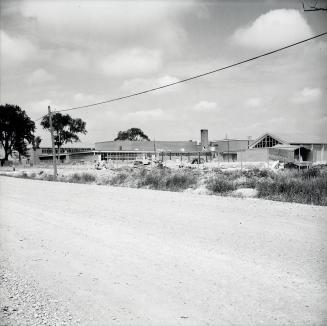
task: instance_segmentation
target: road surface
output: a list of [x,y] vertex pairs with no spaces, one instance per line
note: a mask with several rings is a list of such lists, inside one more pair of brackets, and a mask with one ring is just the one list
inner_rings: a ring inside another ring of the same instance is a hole
[[2,325],[252,325],[327,325],[327,245],[327,208],[252,199],[242,199],[102,186],[60,183],[4,177],[0,177],[0,207],[1,275],[0,315]]

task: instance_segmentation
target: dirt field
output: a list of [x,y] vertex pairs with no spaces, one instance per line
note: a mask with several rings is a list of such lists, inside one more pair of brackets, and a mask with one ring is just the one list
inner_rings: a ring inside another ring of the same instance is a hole
[[89,185],[60,183],[4,177],[0,177],[0,202],[1,308],[0,317],[3,325],[227,325],[327,325],[327,207],[310,206],[251,199],[226,198],[179,193]]

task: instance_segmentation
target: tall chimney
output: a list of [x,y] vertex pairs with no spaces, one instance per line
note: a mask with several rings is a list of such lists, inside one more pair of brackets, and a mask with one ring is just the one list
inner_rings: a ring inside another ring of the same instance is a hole
[[201,145],[202,151],[206,151],[209,150],[209,145],[208,134],[208,130],[206,129],[201,129]]

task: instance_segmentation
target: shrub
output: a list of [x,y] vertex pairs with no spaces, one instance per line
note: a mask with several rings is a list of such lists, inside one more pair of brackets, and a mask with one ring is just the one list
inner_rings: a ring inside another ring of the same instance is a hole
[[96,178],[94,174],[84,172],[82,173],[75,173],[70,176],[67,181],[73,183],[91,183],[95,182]]
[[215,193],[223,194],[227,193],[236,189],[236,187],[233,181],[229,180],[226,176],[222,175],[217,175],[213,177],[212,177],[207,180],[206,185],[208,189]]
[[187,172],[178,171],[169,176],[166,180],[166,189],[177,191],[184,190],[193,186],[198,183],[198,175],[193,173]]
[[49,181],[54,181],[54,179],[53,175],[49,175],[45,173],[42,175],[42,180]]
[[109,184],[112,185],[122,185],[124,183],[128,176],[128,174],[124,172],[120,172],[114,176],[113,177],[109,179]]
[[157,189],[164,189],[164,183],[165,185],[164,178],[164,174],[159,171],[160,170],[155,169],[148,171],[144,169],[140,174],[141,178],[138,183],[139,188],[140,187],[145,186],[149,186],[150,188]]
[[164,190],[179,191],[184,190],[193,186],[197,184],[198,180],[198,173],[193,171],[180,170],[176,171],[172,171],[169,169],[154,168],[156,169],[147,170],[145,169],[139,171],[139,174],[135,177],[139,179],[137,185],[139,187],[147,187],[153,189]]

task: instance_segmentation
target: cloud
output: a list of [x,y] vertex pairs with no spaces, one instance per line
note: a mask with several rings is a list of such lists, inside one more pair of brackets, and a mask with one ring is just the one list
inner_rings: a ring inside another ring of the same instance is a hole
[[133,48],[131,49],[127,49],[108,56],[102,60],[99,65],[99,70],[105,74],[109,76],[122,76],[134,76],[147,74],[155,72],[162,66],[161,52],[156,50],[152,50],[141,48]]
[[311,88],[305,87],[304,89],[294,95],[291,99],[292,102],[297,103],[308,103],[316,101],[320,99],[322,93],[320,88]]
[[[169,84],[175,83],[179,81],[180,80],[176,77],[167,75],[157,78],[135,78],[128,80],[124,81],[122,88],[127,91],[132,92],[142,91],[145,90],[155,88]],[[155,94],[162,93],[171,92],[175,91],[181,87],[181,85],[175,85],[173,86],[161,89],[153,93]]]
[[149,110],[142,110],[134,112],[127,113],[124,117],[124,120],[135,121],[142,121],[165,120],[169,120],[172,118],[171,114],[164,112],[162,109],[158,108],[157,109]]
[[[44,38],[51,33],[54,40],[63,39],[80,44],[84,46],[88,43],[93,43],[105,41],[108,47],[114,48],[117,43],[124,44],[135,44],[136,36],[139,43],[146,39],[151,39],[159,44],[164,43],[172,48],[177,47],[180,41],[184,36],[184,31],[180,26],[179,17],[187,15],[195,9],[195,1],[183,1],[172,4],[168,1],[110,1],[97,0],[93,1],[23,1],[20,6],[21,11],[23,16],[30,19],[32,18],[36,20],[38,27],[38,31]],[[156,32],[156,38],[152,37],[154,29]]]
[[22,63],[27,60],[33,58],[36,53],[37,53],[37,49],[35,45],[34,45],[29,41],[25,39],[21,38],[15,38],[10,36],[5,32],[1,30],[0,33],[0,38],[1,60],[3,65],[13,65]]
[[204,101],[200,101],[200,102],[196,104],[193,108],[194,111],[201,112],[210,112],[217,111],[218,109],[217,104],[214,102]]
[[34,118],[39,118],[39,116],[47,114],[49,104],[52,107],[54,107],[52,100],[48,99],[44,99],[42,100],[31,102],[29,106],[28,104],[27,107],[28,107],[30,112],[32,113]]
[[58,49],[54,50],[48,51],[49,59],[50,60],[54,63],[64,68],[79,70],[85,70],[89,68],[90,66],[90,61],[88,57],[83,53],[77,50],[70,50],[62,48]]
[[98,97],[97,99],[94,95],[81,93],[77,93],[73,96],[73,99],[76,103],[80,104],[84,104],[86,105],[91,103],[98,102],[100,101]]
[[261,106],[262,102],[261,98],[255,97],[251,98],[249,98],[245,103],[246,106],[252,108],[257,108]]
[[45,70],[41,68],[39,68],[31,73],[31,75],[29,75],[27,79],[28,83],[33,84],[39,84],[46,83],[50,82],[54,80],[54,76],[49,73]]
[[260,16],[251,24],[248,26],[237,29],[232,36],[232,40],[237,44],[243,46],[256,49],[270,49],[275,48],[297,41],[313,36],[313,33],[310,27],[299,11],[292,9],[279,9],[277,10],[272,10],[267,13]]

